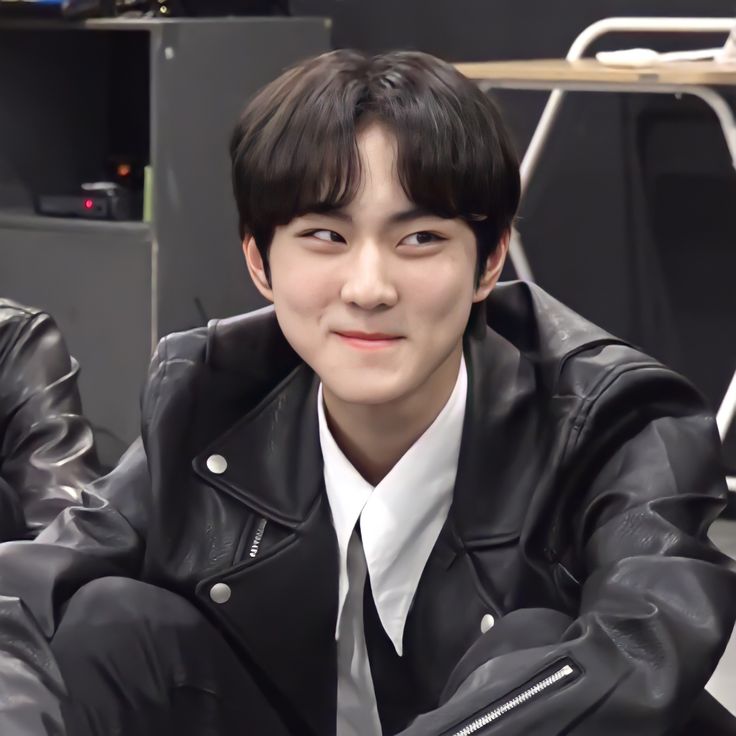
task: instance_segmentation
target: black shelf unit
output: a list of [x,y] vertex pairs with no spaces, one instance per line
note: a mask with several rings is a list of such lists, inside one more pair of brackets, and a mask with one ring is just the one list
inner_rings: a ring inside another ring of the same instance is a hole
[[[262,302],[249,282],[237,239],[236,216],[230,189],[227,144],[231,128],[249,96],[292,63],[330,49],[330,20],[322,18],[236,18],[200,19],[108,19],[71,23],[53,20],[0,19],[0,294],[46,309],[57,319],[82,367],[81,387],[85,411],[96,427],[103,460],[111,464],[139,431],[138,397],[152,348],[162,335],[201,324],[208,318],[224,316],[260,306]],[[42,217],[33,213],[33,197],[43,192],[76,191],[80,182],[103,179],[113,159],[139,160],[151,166],[152,215],[151,222],[107,222]]]

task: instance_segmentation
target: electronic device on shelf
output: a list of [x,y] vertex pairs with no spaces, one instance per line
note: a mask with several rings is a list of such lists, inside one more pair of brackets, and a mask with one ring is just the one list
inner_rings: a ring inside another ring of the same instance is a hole
[[35,203],[38,214],[56,217],[72,217],[96,220],[140,220],[142,216],[142,195],[127,189],[114,182],[93,182],[84,184],[77,194],[42,194],[37,197]]

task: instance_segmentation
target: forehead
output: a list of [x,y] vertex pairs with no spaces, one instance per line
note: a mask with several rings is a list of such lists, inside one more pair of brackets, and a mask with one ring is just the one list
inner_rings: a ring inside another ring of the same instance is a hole
[[391,209],[405,209],[407,205],[412,204],[401,183],[397,167],[398,147],[395,135],[383,125],[372,123],[359,131],[356,137],[356,145],[360,162],[360,174],[354,196],[345,206],[345,209],[360,207],[370,200],[372,206],[385,207]]
[[383,166],[393,168],[396,175],[398,147],[397,139],[394,133],[385,126],[377,122],[373,122],[361,128],[356,134],[356,143],[362,163],[369,167],[374,166]]

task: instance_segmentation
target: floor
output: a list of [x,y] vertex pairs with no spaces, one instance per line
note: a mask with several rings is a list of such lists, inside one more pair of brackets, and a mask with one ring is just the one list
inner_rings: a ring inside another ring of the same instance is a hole
[[[733,713],[736,714],[736,633],[735,631],[717,669],[707,687],[710,692]],[[712,525],[710,533],[711,538],[718,547],[732,558],[736,559],[736,521],[719,520]]]

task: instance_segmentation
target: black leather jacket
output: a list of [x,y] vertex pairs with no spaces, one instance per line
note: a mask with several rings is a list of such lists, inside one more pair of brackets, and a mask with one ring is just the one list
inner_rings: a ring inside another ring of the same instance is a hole
[[[724,505],[725,488],[714,421],[695,389],[679,375],[585,321],[535,287],[516,283],[496,287],[488,304],[490,330],[466,336],[469,393],[457,481],[451,512],[423,573],[406,626],[402,661],[384,661],[377,643],[374,676],[385,732],[417,736],[663,735],[680,727],[715,667],[733,627],[736,605],[736,577],[705,532]],[[337,598],[337,546],[324,491],[316,411],[317,380],[286,344],[270,308],[163,339],[158,349],[143,397],[143,434],[114,472],[97,483],[81,508],[67,509],[35,542],[0,546],[0,734],[5,736],[62,734],[59,710],[63,687],[45,641],[54,634],[62,604],[80,585],[104,575],[133,576],[184,594],[216,621],[282,698],[281,707],[305,724],[301,733],[325,736],[335,732],[335,625]],[[230,586],[229,600],[209,593],[217,582]],[[498,623],[483,635],[479,623],[490,612]],[[261,542],[255,557],[250,554],[257,526]]]
[[4,491],[17,499],[18,518],[0,520],[0,540],[33,537],[63,509],[78,502],[80,490],[100,475],[92,432],[88,422],[82,417],[77,382],[79,366],[69,354],[62,336],[52,318],[41,311],[25,307],[6,299],[0,299],[0,482],[4,482]]

